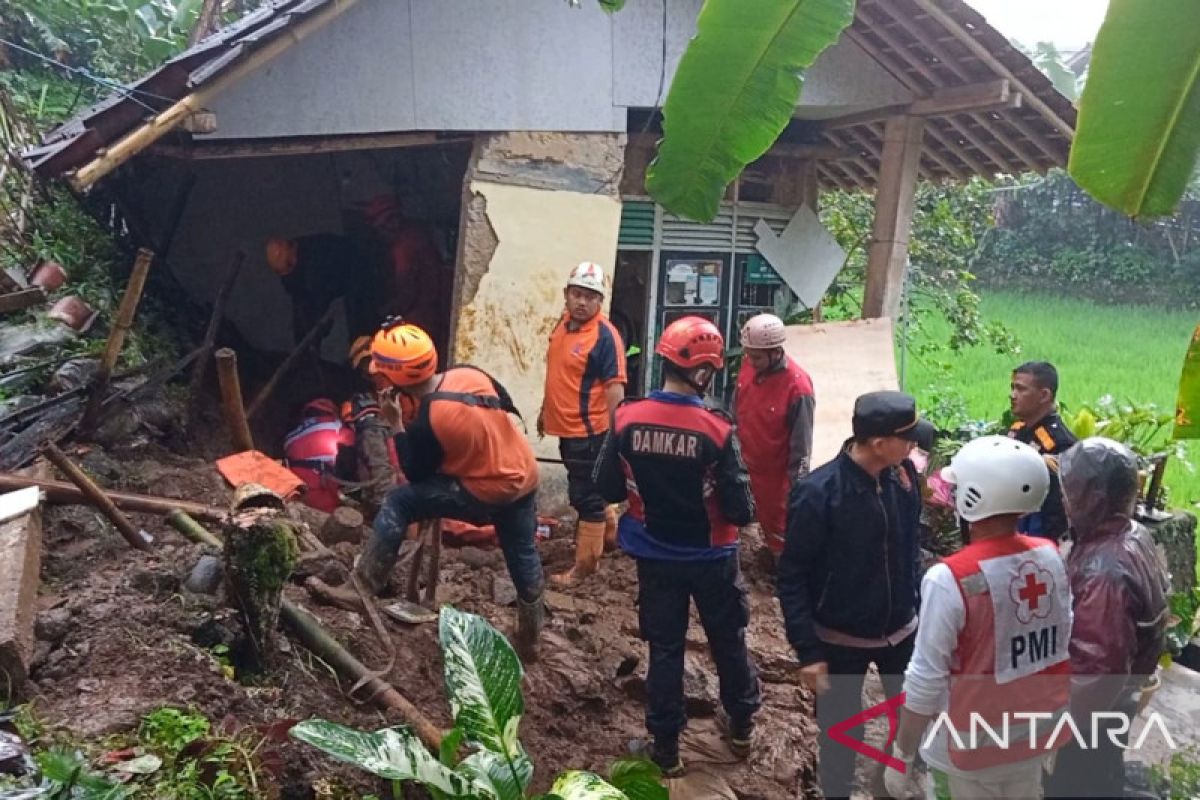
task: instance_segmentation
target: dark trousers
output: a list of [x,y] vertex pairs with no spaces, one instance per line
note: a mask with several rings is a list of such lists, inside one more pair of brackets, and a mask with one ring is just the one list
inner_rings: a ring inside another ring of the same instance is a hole
[[[830,689],[818,697],[816,703],[817,719],[820,730],[818,773],[823,793],[828,798],[849,796],[854,784],[855,752],[846,746],[829,738],[827,732],[830,727],[861,712],[863,708],[861,696],[865,676],[869,666],[874,663],[882,680],[885,699],[899,695],[903,687],[903,673],[912,655],[915,639],[915,633],[896,645],[879,648],[857,648],[828,644],[823,644],[830,680]],[[851,737],[861,737],[862,730],[850,731]]]
[[474,497],[456,479],[436,474],[429,479],[400,486],[389,493],[374,521],[373,532],[364,557],[376,558],[390,565],[394,563],[409,523],[446,517],[476,524],[494,524],[509,572],[519,596],[529,603],[541,595],[544,582],[541,560],[536,549],[536,491],[507,504],[497,505],[485,503]]
[[567,472],[569,504],[577,511],[580,520],[591,522],[604,522],[606,504],[592,476],[605,436],[601,435],[576,438],[560,438],[559,451]]
[[749,605],[736,554],[716,560],[698,561],[670,561],[637,559],[639,590],[638,599],[641,637],[649,643],[650,656],[646,687],[647,695],[646,727],[657,740],[675,741],[686,725],[683,678],[690,603],[694,598],[718,674],[722,706],[733,721],[748,720],[761,707],[761,692],[756,668],[750,658],[745,639],[745,629],[749,620]]
[[[1124,796],[1125,781],[1124,750],[1112,741],[1112,737],[1128,747],[1128,733],[1121,734],[1109,731],[1120,726],[1116,720],[1099,720],[1100,730],[1095,732],[1096,749],[1092,749],[1093,731],[1085,726],[1088,720],[1081,716],[1074,719],[1089,746],[1086,750],[1079,747],[1078,742],[1073,738],[1057,752],[1054,771],[1044,782],[1046,798],[1090,798],[1097,800],[1104,798],[1120,798]],[[1131,702],[1114,710],[1125,712],[1131,720],[1136,715],[1136,704]]]

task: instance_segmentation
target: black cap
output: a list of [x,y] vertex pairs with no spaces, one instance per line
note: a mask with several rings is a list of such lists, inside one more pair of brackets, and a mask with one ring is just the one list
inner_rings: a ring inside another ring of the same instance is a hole
[[918,416],[915,399],[906,393],[895,391],[879,391],[861,395],[855,402],[852,425],[855,438],[896,436],[916,442],[918,446],[927,451],[932,449],[934,429],[932,425]]

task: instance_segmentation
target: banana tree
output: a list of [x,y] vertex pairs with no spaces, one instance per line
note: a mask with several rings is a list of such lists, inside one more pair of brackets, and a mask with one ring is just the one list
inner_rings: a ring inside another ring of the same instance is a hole
[[1093,49],[1088,79],[1081,99],[1076,133],[1070,154],[1069,171],[1073,179],[1101,203],[1135,217],[1170,215],[1182,197],[1200,155],[1200,11],[1195,0],[1111,0]]
[[853,20],[855,0],[706,0],[697,21],[697,32],[680,61],[663,108],[663,139],[648,171],[646,185],[651,195],[670,212],[708,222],[715,216],[726,187],[748,164],[764,155],[790,121],[800,95],[804,72]]
[[[524,709],[521,687],[523,669],[515,652],[504,636],[480,617],[445,606],[440,613],[439,638],[443,653],[445,686],[455,725],[445,736],[438,757],[429,752],[411,728],[397,727],[368,732],[320,719],[303,721],[292,728],[289,735],[316,747],[336,759],[392,781],[414,781],[424,786],[436,800],[519,800],[526,797],[533,774],[533,764],[517,736]],[[661,772],[652,762],[628,757],[613,764],[608,781],[590,772],[571,770],[558,775],[548,794],[538,796],[540,800],[668,800],[668,791],[660,784]],[[459,761],[459,750],[464,746],[471,752]]]

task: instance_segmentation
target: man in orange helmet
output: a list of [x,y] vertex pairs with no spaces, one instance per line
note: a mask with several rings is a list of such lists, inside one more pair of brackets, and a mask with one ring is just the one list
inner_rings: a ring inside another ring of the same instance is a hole
[[371,349],[372,371],[386,378],[397,391],[418,401],[416,416],[410,423],[403,422],[400,401],[389,395],[383,402],[384,413],[395,432],[395,444],[408,483],[391,491],[375,519],[372,533],[355,567],[356,574],[375,594],[385,589],[410,522],[445,517],[473,523],[493,523],[518,597],[516,647],[524,660],[536,660],[538,636],[543,622],[543,569],[535,546],[538,470],[530,444],[509,415],[517,412],[506,389],[488,374],[473,367],[452,367],[438,373],[438,354],[428,334],[413,324],[389,321],[374,337]]
[[624,396],[626,373],[624,346],[620,334],[601,310],[606,291],[602,267],[592,262],[583,262],[574,268],[563,291],[566,310],[550,335],[543,403],[537,419],[538,433],[559,437],[559,452],[567,471],[569,503],[578,513],[575,566],[551,579],[556,585],[570,585],[596,571],[606,543],[616,545],[616,507],[607,507],[591,477],[603,438],[610,425],[611,415]]
[[348,331],[352,337],[370,333],[376,329],[379,319],[375,301],[379,294],[378,283],[370,266],[355,244],[347,237],[331,234],[316,234],[290,239],[275,237],[268,240],[265,253],[268,266],[279,277],[293,304],[293,335],[298,340],[311,330],[337,298],[344,298]]
[[670,778],[684,773],[677,740],[686,724],[683,677],[690,604],[694,599],[719,676],[721,702],[728,717],[729,744],[734,753],[744,758],[751,751],[755,715],[761,704],[760,684],[745,641],[750,606],[738,562],[738,529],[754,518],[754,503],[731,420],[724,413],[706,408],[702,400],[713,377],[724,367],[724,342],[714,323],[699,317],[684,317],[666,327],[655,349],[663,359],[663,387],[644,400],[628,401],[618,407],[594,474],[604,498],[611,502],[630,501],[619,527],[620,546],[637,560],[640,633],[649,644],[646,725],[653,738],[652,758]]

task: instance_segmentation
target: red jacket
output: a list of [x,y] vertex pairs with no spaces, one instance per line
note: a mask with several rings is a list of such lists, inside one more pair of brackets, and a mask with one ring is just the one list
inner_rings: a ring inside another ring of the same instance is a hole
[[807,373],[787,355],[777,367],[761,374],[744,364],[739,374],[734,406],[738,438],[749,475],[757,509],[757,517],[772,550],[782,553],[783,537],[786,527],[788,498],[792,483],[808,474],[812,449],[815,400],[812,382]]

